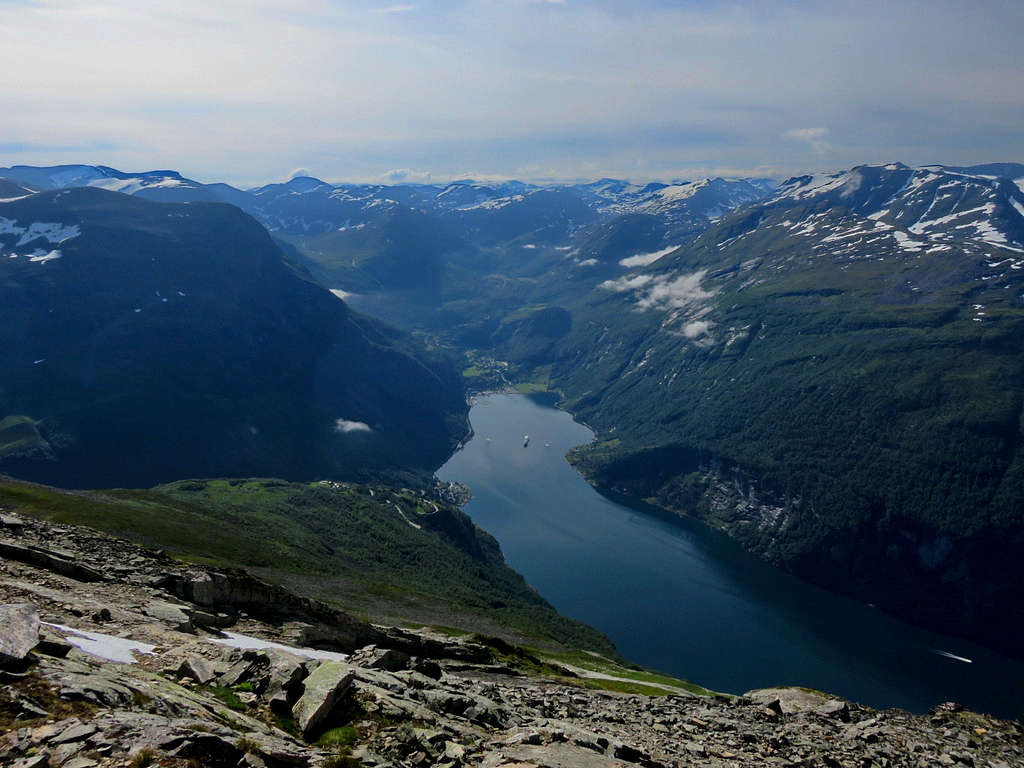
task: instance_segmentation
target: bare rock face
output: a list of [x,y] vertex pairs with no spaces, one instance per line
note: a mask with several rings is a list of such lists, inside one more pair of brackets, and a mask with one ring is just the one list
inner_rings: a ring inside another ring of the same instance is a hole
[[35,607],[30,604],[10,604],[0,606],[0,667],[16,666],[24,662],[31,651],[39,642],[40,619]]
[[354,680],[355,672],[352,666],[344,662],[324,662],[305,679],[303,693],[292,709],[292,713],[297,725],[307,738],[316,732],[333,711]]

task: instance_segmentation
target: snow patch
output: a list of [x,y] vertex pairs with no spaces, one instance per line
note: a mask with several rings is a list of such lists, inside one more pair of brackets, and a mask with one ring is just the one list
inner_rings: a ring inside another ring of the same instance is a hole
[[135,653],[154,655],[154,645],[96,632],[76,629],[64,625],[40,622],[62,632],[69,643],[90,655],[110,661],[121,663],[131,664],[136,662]]
[[29,260],[32,262],[43,263],[61,258],[62,254],[59,250],[52,250],[45,253],[40,252],[31,256]]
[[896,230],[892,234],[897,243],[898,247],[907,252],[920,252],[921,248],[925,246],[925,242],[913,240],[904,232]]
[[61,244],[80,235],[80,228],[76,225],[67,225],[59,223],[42,222],[29,224],[14,247],[27,244],[41,238],[52,244]]
[[208,642],[224,646],[245,650],[281,650],[303,658],[334,661],[343,661],[348,659],[348,655],[340,653],[304,647],[290,646],[237,633],[224,631],[225,639],[208,638]]

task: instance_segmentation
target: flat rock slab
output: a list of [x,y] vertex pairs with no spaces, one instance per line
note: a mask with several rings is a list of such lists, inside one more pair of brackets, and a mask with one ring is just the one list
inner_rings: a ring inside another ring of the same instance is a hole
[[320,665],[305,679],[303,693],[292,709],[293,716],[297,724],[307,738],[314,734],[334,710],[340,700],[350,687],[355,677],[355,669],[345,662],[328,661]]
[[153,600],[142,610],[145,614],[157,619],[176,631],[193,633],[194,628],[186,606],[165,601]]
[[49,754],[46,752],[21,759],[12,764],[12,768],[48,768],[49,764]]
[[800,688],[768,688],[749,691],[744,696],[767,707],[777,701],[782,714],[793,714],[801,712],[813,712],[826,715],[838,714],[847,707],[844,701],[832,696],[808,689]]
[[10,604],[0,606],[0,666],[21,663],[39,642],[40,619],[34,605],[25,603],[23,604]]
[[65,730],[51,740],[50,744],[62,744],[85,740],[87,738],[98,732],[97,726],[90,724],[76,724]]
[[587,749],[576,747],[562,743],[554,743],[544,746],[522,745],[501,748],[501,754],[507,759],[503,762],[525,763],[546,768],[621,768],[623,761],[610,756],[599,754]]

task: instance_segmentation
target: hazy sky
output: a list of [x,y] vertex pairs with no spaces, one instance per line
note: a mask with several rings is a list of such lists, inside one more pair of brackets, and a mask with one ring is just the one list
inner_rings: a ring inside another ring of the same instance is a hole
[[583,0],[363,0],[0,0],[0,164],[104,163],[128,170],[174,168],[193,178],[253,183],[286,177],[297,167],[327,179],[585,178],[612,175],[636,180],[690,178],[711,174],[770,175],[891,160],[913,164],[1024,161],[1024,2],[1013,0],[694,2]]

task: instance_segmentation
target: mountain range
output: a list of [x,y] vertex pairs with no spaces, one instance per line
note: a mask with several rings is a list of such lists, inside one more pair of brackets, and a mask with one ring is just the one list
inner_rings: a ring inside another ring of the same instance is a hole
[[[597,439],[570,457],[596,486],[652,500],[668,514],[696,515],[781,567],[910,619],[1018,654],[1024,590],[1014,565],[1024,553],[1024,464],[1022,460],[1024,272],[1024,164],[1004,163],[967,167],[889,163],[785,180],[725,179],[642,185],[609,179],[585,184],[538,186],[517,182],[395,186],[331,184],[305,176],[249,190],[193,182],[166,170],[133,175],[93,166],[0,169],[5,199],[48,189],[0,205],[4,276],[10,296],[1,319],[25,340],[7,348],[6,429],[47,458],[91,444],[76,434],[157,434],[157,413],[176,374],[197,355],[205,394],[245,379],[257,394],[223,420],[220,443],[189,433],[203,451],[147,483],[178,475],[254,471],[306,476],[363,465],[435,468],[456,439],[463,414],[459,379],[437,351],[461,359],[470,390],[508,378],[561,393],[564,407],[596,429]],[[172,311],[178,293],[209,295],[204,313],[150,350],[157,327],[141,329],[98,382],[88,356],[115,331]],[[126,395],[132,406],[75,408],[137,377],[154,398]],[[50,280],[84,253],[120,253],[105,272],[90,266],[54,291]],[[341,362],[385,353],[395,366],[373,364],[333,401],[331,382],[353,375]],[[245,453],[239,430],[258,425],[253,413],[270,414],[271,439]],[[169,271],[154,273],[120,251],[148,252],[152,246]],[[343,447],[371,436],[388,437],[377,453]],[[97,306],[110,284],[120,309],[108,317]],[[226,265],[243,252],[264,254],[255,278],[252,263]],[[412,339],[347,307],[416,332]],[[75,476],[77,482],[99,471],[109,452]],[[246,351],[238,365],[222,365],[224,352]],[[340,355],[332,351],[337,339],[356,340]],[[54,352],[38,339],[67,338]]]
[[[566,407],[597,430],[598,441],[577,451],[573,459],[596,484],[654,500],[664,508],[702,517],[766,558],[808,578],[941,630],[958,632],[1018,653],[1017,632],[1024,623],[1024,590],[1014,565],[1024,553],[1024,458],[1022,444],[1024,297],[1024,192],[1012,178],[935,166],[916,168],[890,164],[784,181],[772,197],[724,216],[696,238],[648,264],[629,268],[566,300],[573,326],[550,357],[548,374],[566,396]],[[1019,180],[1024,167],[1008,166]]]

